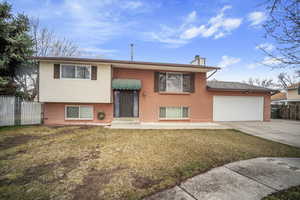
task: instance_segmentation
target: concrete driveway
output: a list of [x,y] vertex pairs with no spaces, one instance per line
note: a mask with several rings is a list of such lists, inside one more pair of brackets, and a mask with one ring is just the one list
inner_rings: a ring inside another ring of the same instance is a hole
[[246,133],[264,138],[271,140],[298,147],[300,147],[300,121],[284,120],[271,120],[271,122],[226,122],[218,123],[224,125],[225,125],[231,128],[237,129]]

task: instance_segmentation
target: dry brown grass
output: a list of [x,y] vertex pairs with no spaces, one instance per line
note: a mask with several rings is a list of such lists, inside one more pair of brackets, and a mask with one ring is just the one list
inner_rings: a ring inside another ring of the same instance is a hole
[[81,127],[77,126],[61,127],[33,126],[31,127],[20,127],[0,130],[0,199],[72,199],[76,200],[111,199],[139,199],[144,196],[171,186],[191,176],[233,161],[265,156],[277,156],[300,157],[300,149],[247,135],[234,130],[112,130],[99,127]]

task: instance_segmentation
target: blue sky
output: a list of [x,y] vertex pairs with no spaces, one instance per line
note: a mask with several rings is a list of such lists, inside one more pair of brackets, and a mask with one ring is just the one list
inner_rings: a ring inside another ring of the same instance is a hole
[[39,17],[41,25],[53,30],[59,37],[65,37],[71,40],[85,52],[85,57],[97,57],[126,60],[130,58],[129,44],[134,42],[135,48],[134,60],[143,61],[183,63],[189,63],[193,58],[197,54],[207,59],[207,64],[211,66],[219,66],[223,68],[214,76],[217,80],[236,81],[246,80],[250,77],[273,78],[282,70],[273,70],[259,63],[270,63],[275,62],[264,55],[256,47],[262,45],[270,49],[274,48],[272,42],[265,39],[262,24],[267,17],[259,0],[180,0],[8,0],[13,6],[13,12],[22,12],[32,17]]

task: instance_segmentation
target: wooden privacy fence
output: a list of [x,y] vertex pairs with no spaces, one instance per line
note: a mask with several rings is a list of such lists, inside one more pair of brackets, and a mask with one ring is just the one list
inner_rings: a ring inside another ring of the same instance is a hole
[[287,105],[272,105],[271,110],[272,108],[272,118],[276,119],[285,119],[296,120],[300,120],[300,102],[296,102],[294,103],[290,103]]
[[42,104],[37,102],[32,102],[22,101],[22,99],[17,97],[11,96],[0,96],[0,126],[26,125],[39,124],[43,123],[42,122]]

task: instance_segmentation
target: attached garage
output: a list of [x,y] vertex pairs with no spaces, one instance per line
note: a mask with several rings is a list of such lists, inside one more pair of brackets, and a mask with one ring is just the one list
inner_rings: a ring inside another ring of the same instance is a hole
[[214,81],[207,81],[207,88],[210,93],[212,97],[212,120],[215,121],[265,121],[270,119],[270,98],[271,94],[278,92],[275,90],[243,83],[234,82]]
[[216,121],[263,121],[264,101],[262,96],[213,96],[213,120]]

